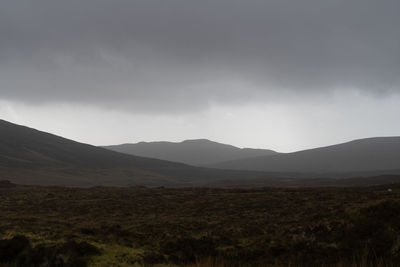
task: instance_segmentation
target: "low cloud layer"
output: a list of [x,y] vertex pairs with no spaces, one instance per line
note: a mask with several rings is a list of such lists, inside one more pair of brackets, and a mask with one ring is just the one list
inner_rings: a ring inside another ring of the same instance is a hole
[[230,105],[266,102],[301,96],[309,99],[317,95],[324,95],[336,90],[355,90],[378,96],[396,94],[400,91],[400,15],[400,2],[396,0],[346,0],[267,0],[201,0],[137,0],[71,0],[65,1],[43,0],[2,0],[0,6],[0,98],[6,100],[35,103],[69,102],[144,112],[188,112],[205,109],[208,105],[217,103]]

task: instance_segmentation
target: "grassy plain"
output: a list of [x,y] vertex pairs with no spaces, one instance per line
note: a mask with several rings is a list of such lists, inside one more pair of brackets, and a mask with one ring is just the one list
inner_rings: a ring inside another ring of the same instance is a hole
[[400,264],[400,185],[381,186],[361,188],[292,188],[232,189],[184,188],[180,189],[156,188],[74,188],[18,186],[0,182],[0,262],[6,266],[245,266],[393,266]]

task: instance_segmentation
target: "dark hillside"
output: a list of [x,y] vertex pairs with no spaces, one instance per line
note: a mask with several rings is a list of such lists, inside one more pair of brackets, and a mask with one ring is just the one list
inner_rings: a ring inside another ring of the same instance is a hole
[[183,164],[174,163],[161,160],[130,156],[89,145],[73,141],[54,135],[26,127],[17,125],[4,121],[0,120],[0,164],[7,166],[21,166],[30,167],[46,165],[65,165],[78,166],[84,168],[107,168],[126,167],[149,168],[153,169],[162,168],[170,168],[174,167],[185,168]]
[[189,166],[184,164],[161,160],[134,156],[116,152],[86,144],[80,143],[47,133],[0,120],[0,175],[1,179],[26,184],[82,186],[96,186],[100,185],[117,186],[132,186],[136,185],[157,186],[197,186],[221,179],[245,179],[267,176],[263,173],[257,172],[229,171],[217,170]]
[[257,157],[233,161],[212,165],[210,167],[229,169],[251,170],[275,172],[325,173],[340,173],[386,171],[400,170],[400,137],[378,137],[358,140],[336,145],[307,150],[291,153]]

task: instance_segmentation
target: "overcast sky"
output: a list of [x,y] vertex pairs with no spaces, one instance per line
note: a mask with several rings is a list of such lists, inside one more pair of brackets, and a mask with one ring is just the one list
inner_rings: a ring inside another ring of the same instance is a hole
[[185,139],[206,138],[243,147],[271,148],[281,151],[291,151],[336,143],[364,137],[400,135],[400,1],[396,0],[174,0],[1,0],[0,5],[0,118],[37,128],[80,141],[98,145],[157,140],[181,141]]

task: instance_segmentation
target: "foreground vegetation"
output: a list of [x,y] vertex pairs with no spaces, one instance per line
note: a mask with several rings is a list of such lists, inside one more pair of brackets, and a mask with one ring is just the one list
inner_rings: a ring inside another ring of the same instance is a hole
[[0,187],[0,266],[99,266],[395,266],[400,264],[400,185],[363,188],[263,189],[214,189],[198,188],[194,189],[140,188],[93,188],[89,189],[16,186],[3,182]]

